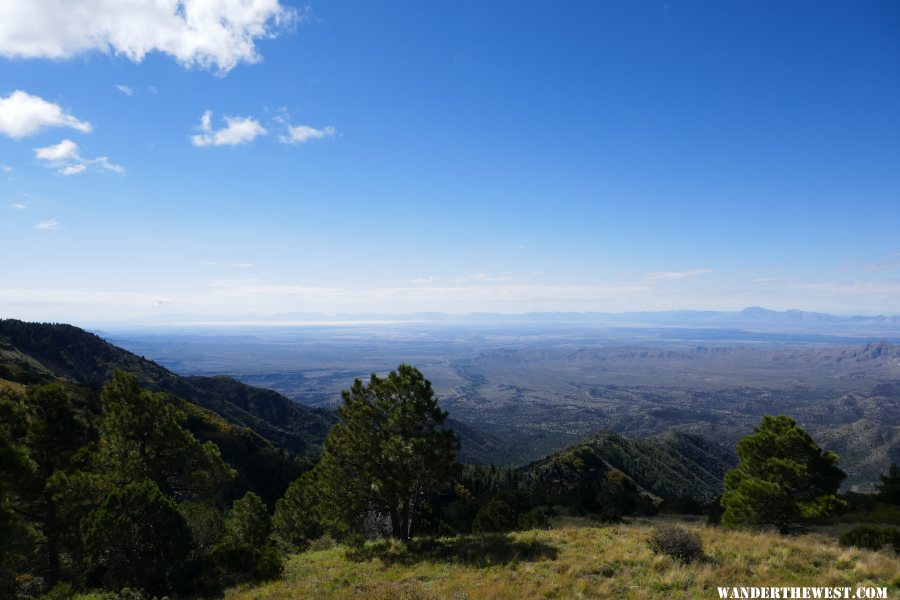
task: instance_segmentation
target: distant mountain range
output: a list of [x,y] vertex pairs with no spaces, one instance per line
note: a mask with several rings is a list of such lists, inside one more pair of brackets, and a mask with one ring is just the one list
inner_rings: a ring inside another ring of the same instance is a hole
[[[219,325],[279,325],[288,326],[292,324],[364,324],[431,323],[526,324],[586,324],[632,326],[650,325],[727,327],[738,326],[772,328],[799,328],[820,327],[824,325],[841,327],[900,331],[900,315],[837,315],[793,309],[780,311],[757,307],[749,307],[739,311],[715,311],[693,310],[612,312],[534,312],[514,314],[502,313],[484,313],[452,314],[435,312],[402,314],[368,313],[327,315],[319,313],[283,313],[272,315],[218,315],[176,314],[158,315],[145,320],[149,324],[157,325],[164,324],[185,326],[210,324]],[[127,326],[135,325],[131,321]]]

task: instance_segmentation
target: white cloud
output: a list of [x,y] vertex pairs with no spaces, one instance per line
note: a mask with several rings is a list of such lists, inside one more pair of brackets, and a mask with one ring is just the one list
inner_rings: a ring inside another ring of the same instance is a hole
[[17,202],[10,205],[11,207],[16,209],[19,210],[26,210],[28,205],[22,202]]
[[36,157],[41,160],[50,161],[58,161],[78,158],[78,146],[70,140],[66,139],[55,145],[36,149]]
[[676,280],[693,277],[715,272],[713,269],[696,269],[694,270],[676,272],[653,272],[645,273],[646,277],[653,280]]
[[118,174],[124,174],[125,170],[122,166],[110,163],[107,157],[103,156],[104,157],[98,157],[87,161],[87,164],[93,164],[98,166],[101,170],[114,172]]
[[25,58],[66,58],[90,51],[113,52],[139,63],[149,52],[160,52],[170,55],[183,65],[217,69],[223,75],[241,62],[253,63],[261,60],[255,45],[258,39],[273,37],[287,26],[302,19],[302,13],[275,0],[80,0],[75,10],[67,0],[0,1],[0,55]]
[[[46,128],[53,127],[69,127],[85,133],[92,131],[90,123],[79,120],[66,112],[58,105],[17,89],[6,97],[0,97],[0,133],[4,134],[13,139],[20,139],[37,133]],[[0,4],[0,30],[3,26],[3,4]]]
[[12,167],[6,164],[2,163],[0,163],[0,171],[1,171],[6,174],[10,173],[14,170],[13,169]]
[[39,230],[56,230],[60,228],[61,224],[53,219],[48,220],[37,223],[34,227]]
[[212,112],[207,109],[201,117],[199,128],[203,133],[191,136],[191,140],[194,146],[200,147],[211,146],[238,145],[249,143],[259,136],[266,135],[267,131],[257,120],[251,117],[224,117],[226,126],[217,130],[212,130]]
[[130,87],[126,85],[120,84],[116,84],[116,88],[124,94],[128,96],[132,96],[134,94],[134,90]]
[[80,173],[86,171],[86,166],[83,164],[74,164],[65,166],[59,169],[59,174],[68,176]]
[[337,131],[334,127],[328,126],[321,129],[317,129],[307,125],[300,125],[296,126],[287,126],[288,134],[279,136],[279,140],[283,143],[297,144],[312,140],[322,139],[336,135]]
[[111,163],[106,156],[89,159],[81,157],[78,151],[78,145],[67,138],[56,145],[35,149],[36,158],[45,162],[50,166],[56,169],[60,175],[72,175],[84,172],[90,165],[101,171],[109,171],[124,175],[124,170],[122,166]]

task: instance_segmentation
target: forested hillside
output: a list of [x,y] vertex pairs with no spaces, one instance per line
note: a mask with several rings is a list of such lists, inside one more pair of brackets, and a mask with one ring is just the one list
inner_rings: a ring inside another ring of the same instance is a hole
[[213,411],[233,425],[249,428],[283,449],[301,453],[315,453],[334,420],[332,411],[305,407],[274,392],[248,386],[227,378],[181,377],[153,362],[110,344],[98,336],[73,326],[62,324],[37,324],[8,319],[0,321],[0,378],[21,383],[45,382],[60,378],[96,389],[103,385],[117,369],[134,375],[142,386],[152,390],[163,391]]
[[690,499],[703,504],[710,502],[721,494],[723,473],[738,462],[734,452],[695,435],[673,432],[640,440],[630,440],[608,431],[593,436],[574,446],[522,468],[519,472],[522,489],[544,496],[549,503],[559,503],[563,497],[571,502],[586,503],[585,509],[595,511],[616,497],[629,504],[617,507],[619,513],[631,511],[625,509],[653,503],[661,498],[671,500]]

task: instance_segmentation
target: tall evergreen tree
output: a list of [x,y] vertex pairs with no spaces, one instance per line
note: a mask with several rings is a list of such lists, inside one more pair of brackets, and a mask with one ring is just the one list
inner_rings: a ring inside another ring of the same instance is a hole
[[185,416],[165,394],[140,390],[135,376],[117,371],[101,392],[102,416],[98,419],[100,464],[118,486],[147,479],[154,482],[163,493],[179,501],[213,496],[234,475],[234,471],[224,462],[217,447],[211,442],[202,444],[184,426]]
[[725,475],[725,489],[722,499],[723,512],[722,521],[725,525],[776,526],[782,534],[789,532],[798,522],[823,516],[840,506],[842,502],[835,495],[845,475],[837,466],[839,457],[832,452],[823,451],[803,429],[792,418],[782,415],[765,417],[753,433],[744,437],[736,446],[740,464]]
[[25,400],[26,430],[25,441],[29,455],[35,466],[25,484],[21,500],[22,509],[42,534],[40,569],[49,588],[60,580],[60,559],[64,549],[78,547],[77,519],[74,523],[68,516],[82,500],[67,482],[69,478],[85,461],[85,446],[89,440],[89,424],[76,405],[74,397],[58,383],[28,388]]
[[383,379],[372,373],[367,385],[357,378],[351,388],[342,392],[343,405],[339,408],[339,422],[333,426],[325,442],[320,471],[328,506],[340,508],[343,522],[353,525],[368,513],[380,514],[390,519],[392,533],[395,538],[407,540],[411,536],[413,511],[423,495],[450,480],[455,450],[460,446],[455,431],[442,427],[448,414],[439,408],[430,382],[413,366],[402,364]]

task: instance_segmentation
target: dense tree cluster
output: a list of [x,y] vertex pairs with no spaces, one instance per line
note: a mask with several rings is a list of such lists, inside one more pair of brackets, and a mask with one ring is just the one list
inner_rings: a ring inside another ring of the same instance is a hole
[[[59,585],[67,589],[102,587],[108,589],[137,588],[156,594],[200,591],[213,594],[229,583],[279,574],[281,556],[266,550],[270,527],[268,511],[258,496],[251,493],[230,503],[238,489],[234,471],[222,458],[216,445],[199,441],[184,425],[186,417],[171,397],[140,389],[134,377],[118,371],[102,389],[98,412],[78,387],[59,383],[32,385],[23,395],[0,391],[0,596],[7,597],[26,588],[35,592],[48,591]],[[231,549],[247,547],[240,566],[229,562]]]

